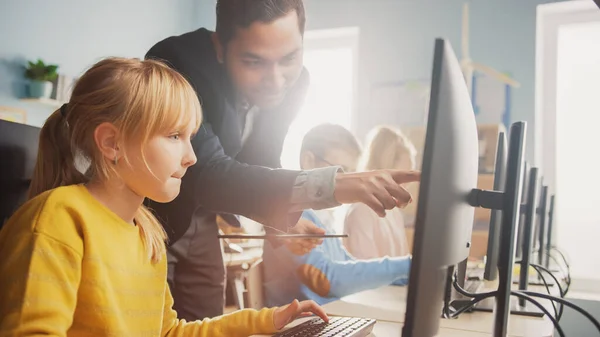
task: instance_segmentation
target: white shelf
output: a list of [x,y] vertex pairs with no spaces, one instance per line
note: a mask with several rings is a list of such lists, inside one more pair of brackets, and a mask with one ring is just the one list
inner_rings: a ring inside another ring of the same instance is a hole
[[35,103],[46,105],[58,108],[59,107],[64,103],[62,102],[54,99],[40,98],[24,98],[20,101]]

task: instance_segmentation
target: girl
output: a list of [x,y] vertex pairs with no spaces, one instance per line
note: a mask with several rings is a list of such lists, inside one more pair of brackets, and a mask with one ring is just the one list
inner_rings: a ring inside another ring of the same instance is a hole
[[[368,259],[389,256],[406,256],[409,252],[402,211],[398,208],[386,212],[386,216],[382,218],[365,205],[355,204],[348,209],[344,223],[345,232],[350,236],[343,241],[347,249],[354,257],[361,259]],[[416,152],[414,145],[401,132],[388,127],[380,127],[371,131],[367,148],[365,152],[364,162],[360,165],[363,171],[386,169],[413,170],[415,168]]]
[[142,204],[144,198],[167,203],[179,194],[182,175],[197,161],[190,140],[201,124],[201,109],[195,92],[179,73],[155,61],[113,58],[98,62],[77,81],[70,101],[50,116],[41,130],[38,157],[30,192],[30,200],[9,219],[0,234],[0,329],[3,335],[110,336],[244,336],[260,333],[272,333],[282,328],[303,312],[312,311],[327,320],[323,310],[312,302],[293,302],[285,307],[259,310],[244,310],[225,316],[193,322],[178,320],[166,280],[165,233],[161,225]]

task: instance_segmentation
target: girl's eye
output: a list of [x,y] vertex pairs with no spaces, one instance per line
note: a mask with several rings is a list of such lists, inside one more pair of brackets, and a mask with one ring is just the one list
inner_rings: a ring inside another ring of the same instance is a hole
[[180,134],[173,134],[169,136],[171,139],[175,140],[179,140],[180,138]]

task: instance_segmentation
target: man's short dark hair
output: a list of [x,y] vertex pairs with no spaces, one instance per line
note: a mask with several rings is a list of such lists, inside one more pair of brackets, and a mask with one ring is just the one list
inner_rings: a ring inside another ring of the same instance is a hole
[[303,0],[217,0],[216,11],[216,32],[220,40],[223,45],[227,44],[235,35],[237,28],[248,28],[252,23],[257,22],[269,23],[294,11],[298,16],[299,30],[303,36],[305,25],[305,13],[303,4]]

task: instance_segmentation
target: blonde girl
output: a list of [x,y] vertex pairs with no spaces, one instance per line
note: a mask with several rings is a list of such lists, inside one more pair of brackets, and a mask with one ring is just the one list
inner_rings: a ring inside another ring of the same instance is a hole
[[0,335],[14,336],[46,335],[61,336],[239,336],[276,332],[304,311],[311,311],[327,319],[322,310],[312,302],[293,302],[286,307],[257,310],[243,310],[227,316],[192,322],[178,320],[166,279],[165,234],[162,226],[143,204],[145,197],[158,202],[170,202],[179,194],[182,176],[197,161],[190,141],[201,125],[201,109],[195,92],[185,79],[175,71],[157,61],[116,58],[109,58],[96,63],[78,80],[69,102],[51,115],[41,130],[38,156],[28,201],[8,220],[0,235]]
[[[367,259],[388,256],[392,257],[409,255],[409,250],[405,232],[404,217],[400,208],[397,208],[387,211],[385,217],[380,217],[370,209],[361,204],[354,204],[348,210],[344,223],[344,230],[350,236],[344,242],[347,249],[354,257],[361,259]],[[407,137],[398,130],[389,127],[383,126],[374,129],[370,132],[367,146],[359,169],[365,171],[386,169],[415,170],[416,149]]]

